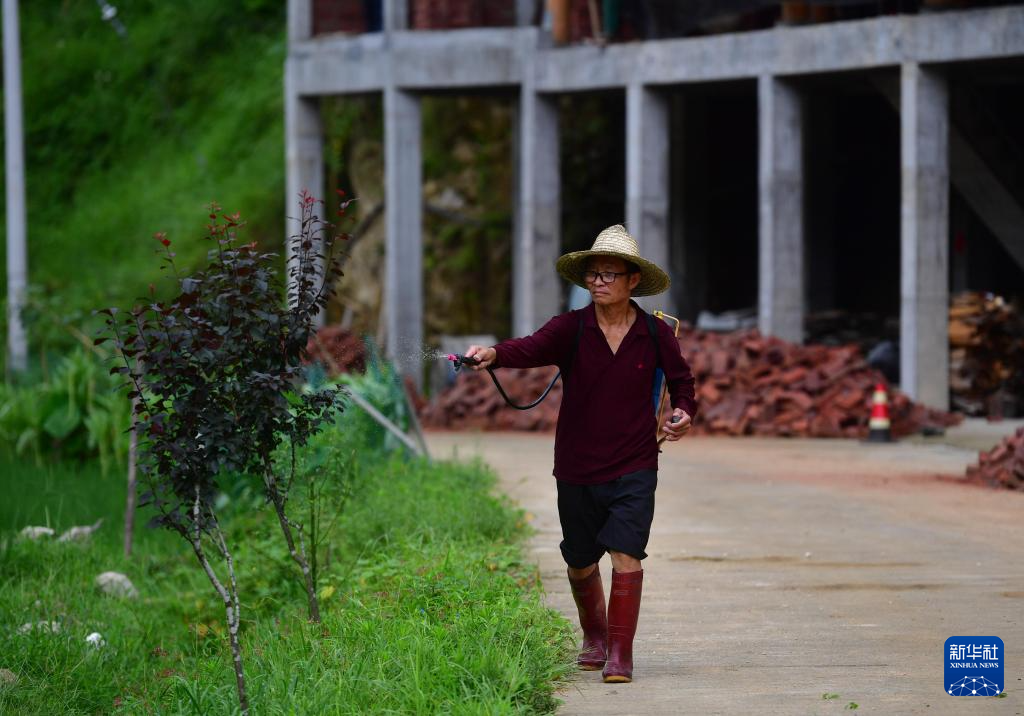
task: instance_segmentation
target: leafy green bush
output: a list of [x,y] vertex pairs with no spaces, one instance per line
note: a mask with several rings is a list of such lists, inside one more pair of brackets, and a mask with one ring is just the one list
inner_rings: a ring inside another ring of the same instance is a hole
[[24,385],[0,384],[0,450],[10,455],[33,458],[37,463],[53,459],[84,459],[98,456],[103,470],[122,464],[126,456],[128,443],[127,433],[130,423],[129,407],[122,391],[117,390],[117,381],[110,376],[107,368],[98,356],[80,347],[67,355],[56,365],[47,379]]

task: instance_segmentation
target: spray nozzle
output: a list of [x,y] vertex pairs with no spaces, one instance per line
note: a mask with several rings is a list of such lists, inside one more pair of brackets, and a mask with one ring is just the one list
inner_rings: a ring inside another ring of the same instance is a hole
[[454,370],[457,372],[465,365],[473,366],[479,364],[479,359],[472,357],[465,356],[461,354],[448,354],[445,359],[452,361],[454,365]]

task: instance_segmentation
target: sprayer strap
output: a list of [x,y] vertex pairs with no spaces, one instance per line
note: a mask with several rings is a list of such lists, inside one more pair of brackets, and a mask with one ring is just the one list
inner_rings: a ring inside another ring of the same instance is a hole
[[657,331],[656,320],[653,315],[640,309],[644,314],[647,324],[649,333],[652,339],[655,355],[655,369],[656,371],[661,369],[661,360]]
[[576,357],[579,347],[584,328],[584,322],[581,314],[569,359],[566,365],[566,369],[562,373],[563,386],[570,373]]

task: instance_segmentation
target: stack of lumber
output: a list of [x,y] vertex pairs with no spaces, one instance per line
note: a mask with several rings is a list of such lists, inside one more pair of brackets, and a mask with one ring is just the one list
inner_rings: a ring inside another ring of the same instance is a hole
[[[681,349],[694,371],[700,409],[694,433],[732,435],[836,437],[866,437],[874,386],[885,379],[865,363],[856,347],[801,346],[762,336],[755,330],[722,334],[688,329],[680,338]],[[560,382],[540,407],[522,413],[506,407],[485,373],[462,372],[454,385],[429,403],[422,416],[427,426],[451,428],[553,430],[560,396]],[[913,403],[906,395],[894,390],[889,393],[892,432],[896,437],[928,429],[939,430],[959,422],[960,417]],[[497,375],[514,401],[527,402],[538,396],[555,372],[553,368],[522,371],[499,370]]]
[[968,479],[983,484],[1017,490],[1024,490],[1024,428],[1019,428],[1015,434],[1006,438],[990,451],[980,453],[978,463],[967,468]]
[[366,348],[362,340],[355,334],[336,326],[327,326],[320,329],[315,336],[311,337],[307,345],[308,361],[321,363],[330,376],[342,373],[361,373],[365,371],[367,357]]
[[950,310],[949,329],[950,351],[950,378],[953,406],[962,412],[972,415],[1002,414],[1004,402],[1019,403],[1009,406],[1011,410],[1020,410],[1019,402],[1024,394],[1024,319],[1000,297],[978,292],[965,292],[954,296]]

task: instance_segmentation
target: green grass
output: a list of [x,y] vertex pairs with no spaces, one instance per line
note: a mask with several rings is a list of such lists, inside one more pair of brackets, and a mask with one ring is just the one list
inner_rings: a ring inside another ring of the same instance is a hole
[[[537,570],[522,561],[523,516],[492,495],[493,475],[480,465],[422,463],[397,459],[360,464],[349,501],[331,537],[329,554],[320,561],[323,625],[307,623],[303,595],[270,513],[251,511],[256,496],[242,489],[226,507],[228,536],[235,548],[242,600],[243,644],[250,697],[256,714],[450,713],[455,714],[544,713],[556,708],[552,685],[571,668],[571,632],[567,622],[541,604]],[[11,462],[0,465],[0,544],[0,666],[19,674],[16,686],[0,686],[0,714],[152,713],[221,714],[236,711],[235,689],[223,626],[223,610],[183,540],[171,532],[138,528],[136,557],[126,561],[119,547],[124,490],[120,476],[103,476],[96,465],[35,467]],[[100,518],[107,521],[90,545],[24,541],[15,535],[25,524],[48,524],[58,530]],[[93,587],[94,576],[106,570],[125,571],[140,591],[139,600],[120,600],[100,595]],[[59,634],[17,634],[20,624],[56,620],[63,626]],[[96,651],[84,641],[93,630],[102,633],[108,645]]]

